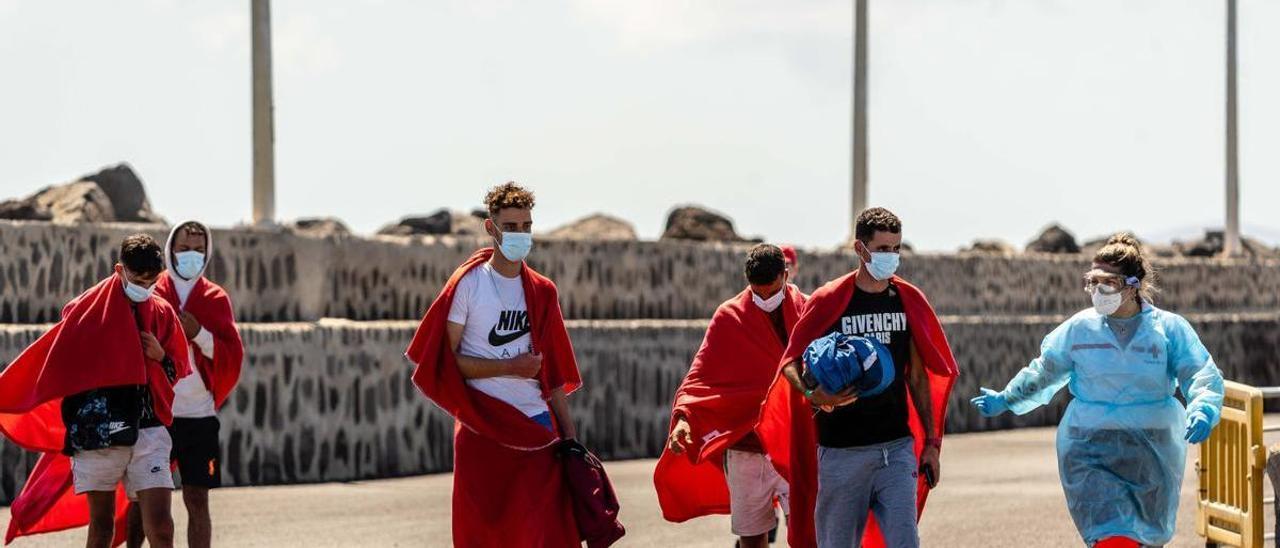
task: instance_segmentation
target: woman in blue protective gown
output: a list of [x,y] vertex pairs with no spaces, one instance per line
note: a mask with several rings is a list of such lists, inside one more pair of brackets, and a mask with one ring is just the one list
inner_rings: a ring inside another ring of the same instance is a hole
[[[1074,397],[1058,427],[1057,444],[1059,471],[1072,519],[1087,545],[1163,545],[1173,538],[1188,443],[1202,443],[1219,420],[1223,397],[1223,379],[1210,354],[1186,319],[1151,305],[1152,270],[1140,244],[1129,234],[1118,234],[1097,252],[1084,282],[1094,304],[1057,327],[1043,340],[1040,356],[1023,369],[999,393],[986,388],[971,402],[986,416],[995,416],[1009,410],[1021,415],[1047,403],[1065,385]],[[1179,388],[1187,403],[1186,408],[1173,396]]]

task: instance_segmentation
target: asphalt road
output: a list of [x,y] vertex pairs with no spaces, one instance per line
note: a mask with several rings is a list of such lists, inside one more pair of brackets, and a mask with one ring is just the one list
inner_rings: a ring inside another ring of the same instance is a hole
[[[446,474],[389,480],[315,485],[224,489],[214,493],[215,546],[450,546],[449,517],[452,476]],[[1053,444],[1054,429],[1028,429],[1015,431],[949,436],[943,455],[943,480],[931,497],[922,522],[922,545],[929,547],[1082,547],[1067,512],[1057,475]],[[651,475],[655,460],[608,462],[608,468],[623,503],[622,519],[629,533],[617,546],[629,547],[676,546],[728,548],[734,545],[726,516],[715,516],[675,525],[662,520],[652,488]],[[1170,547],[1205,546],[1194,533],[1195,451],[1189,457],[1176,538]],[[84,529],[15,541],[15,548],[83,545]],[[185,529],[185,511],[176,502],[174,509],[180,539]],[[0,527],[8,527],[8,508],[0,508]]]

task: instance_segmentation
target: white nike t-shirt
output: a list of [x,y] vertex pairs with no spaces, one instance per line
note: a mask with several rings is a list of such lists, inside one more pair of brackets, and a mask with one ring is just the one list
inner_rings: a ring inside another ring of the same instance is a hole
[[[532,341],[526,303],[521,277],[507,278],[493,270],[490,264],[486,263],[466,274],[458,283],[447,321],[464,326],[459,353],[471,357],[496,360],[507,359],[531,351]],[[550,411],[542,395],[538,380],[515,377],[492,377],[466,380],[471,387],[514,406],[527,416],[535,416]]]

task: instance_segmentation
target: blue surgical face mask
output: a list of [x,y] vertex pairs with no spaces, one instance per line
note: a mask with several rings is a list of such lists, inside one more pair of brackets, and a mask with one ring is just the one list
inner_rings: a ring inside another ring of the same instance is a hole
[[531,250],[533,245],[532,233],[512,232],[503,232],[501,242],[499,248],[504,257],[513,262],[521,262],[527,257]]
[[201,273],[204,267],[205,258],[203,253],[198,251],[183,251],[175,254],[176,262],[174,266],[176,271],[183,279],[192,280]]
[[124,278],[124,290],[127,297],[132,301],[136,303],[142,303],[151,298],[155,286],[145,287],[135,284]]
[[879,281],[889,280],[896,272],[900,263],[900,254],[895,252],[870,252],[871,260],[865,264],[869,274],[875,279]]

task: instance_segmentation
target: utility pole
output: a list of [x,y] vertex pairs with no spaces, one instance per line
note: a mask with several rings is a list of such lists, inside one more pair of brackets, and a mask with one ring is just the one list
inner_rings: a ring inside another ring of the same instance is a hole
[[854,237],[857,216],[868,207],[867,130],[867,0],[855,0],[854,16],[855,20],[852,122],[852,162],[851,166],[852,192],[852,209],[850,223],[850,242]]
[[270,0],[251,0],[252,93],[253,171],[253,224],[259,226],[270,226],[275,224],[274,167],[274,139],[270,10]]
[[1226,224],[1224,234],[1224,257],[1238,257],[1241,253],[1241,241],[1239,211],[1238,133],[1237,114],[1237,50],[1236,45],[1237,23],[1237,0],[1227,0],[1226,89],[1226,209]]

